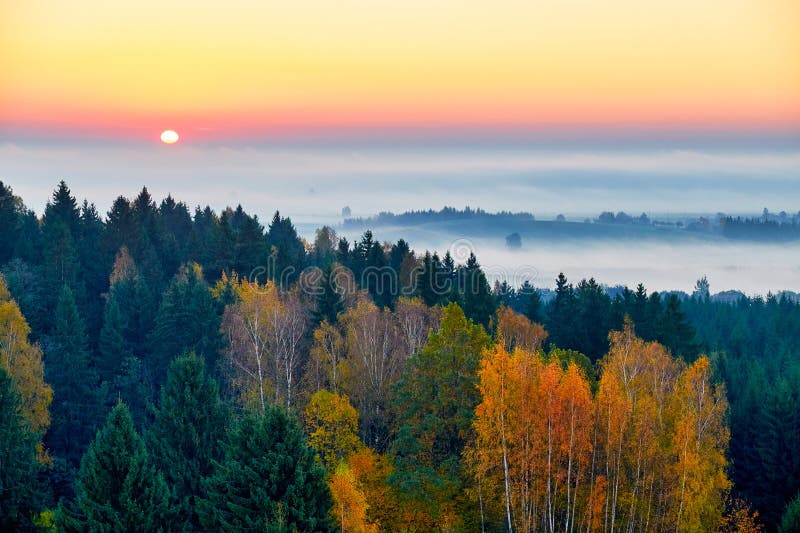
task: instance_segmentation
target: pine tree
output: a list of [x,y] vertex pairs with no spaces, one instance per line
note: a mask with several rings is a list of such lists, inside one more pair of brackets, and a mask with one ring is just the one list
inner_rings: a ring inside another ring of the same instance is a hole
[[182,263],[186,261],[187,245],[189,241],[192,228],[192,220],[187,206],[182,202],[176,202],[172,196],[168,195],[161,203],[158,210],[158,214],[163,232],[161,247],[161,256],[166,272],[176,272]]
[[798,493],[789,503],[786,507],[783,513],[780,526],[780,533],[795,533],[800,531],[800,493]]
[[232,267],[234,271],[246,276],[254,272],[257,267],[263,266],[267,253],[267,249],[263,227],[260,223],[257,216],[249,216],[239,204],[233,214],[231,221],[235,234],[234,255]]
[[151,358],[147,362],[148,371],[156,384],[163,383],[171,361],[178,356],[191,352],[203,357],[210,369],[215,369],[218,351],[221,343],[219,332],[220,321],[211,291],[204,279],[201,268],[196,264],[183,266],[164,293],[155,322],[155,326],[149,338]]
[[343,311],[344,307],[341,294],[336,289],[333,277],[333,266],[330,262],[322,270],[322,275],[318,287],[318,292],[315,299],[315,307],[313,317],[317,325],[326,319],[330,325],[337,323],[339,313]]
[[592,361],[596,361],[608,351],[608,333],[611,325],[609,320],[611,305],[611,299],[597,282],[593,278],[580,282],[575,290],[577,312],[573,343],[570,347],[588,356]]
[[53,193],[51,201],[47,203],[44,214],[44,219],[43,223],[46,228],[61,224],[65,226],[72,236],[77,236],[79,231],[80,221],[80,210],[77,202],[66,183],[62,179]]
[[497,302],[492,294],[486,277],[473,253],[471,253],[466,265],[460,269],[461,282],[458,286],[462,291],[461,299],[465,315],[476,323],[487,327],[491,316],[496,312]]
[[699,353],[699,348],[695,342],[695,329],[686,319],[685,315],[681,309],[680,301],[677,295],[671,293],[666,301],[666,306],[659,321],[658,334],[658,341],[671,350],[674,355],[681,356],[688,362],[693,362]]
[[270,278],[283,284],[290,283],[296,280],[305,262],[305,248],[289,218],[281,218],[279,212],[276,211],[269,228],[266,238],[270,251],[272,263],[271,267]]
[[103,326],[100,333],[99,342],[99,356],[95,362],[99,380],[103,382],[112,383],[119,374],[124,360],[134,355],[125,337],[128,326],[128,320],[121,310],[119,300],[116,293],[112,291],[105,305]]
[[72,288],[76,288],[78,284],[78,273],[80,268],[72,234],[70,232],[67,225],[57,221],[50,226],[45,226],[44,237],[44,262],[42,266],[45,306],[47,313],[45,317],[45,331],[51,331],[54,325],[51,318],[57,304],[58,296],[62,287],[66,285]]
[[[52,196],[45,209],[42,226],[44,242],[44,282],[46,289],[46,307],[51,313],[55,308],[59,292],[63,285],[68,285],[72,288],[76,287],[81,269],[76,248],[76,241],[80,235],[80,211],[76,200],[64,181],[61,181]],[[52,328],[52,322],[47,329]]]
[[427,251],[422,259],[421,270],[416,278],[416,293],[422,298],[426,305],[431,306],[441,303],[443,296],[441,288],[436,285],[440,277],[441,265],[437,256]]
[[223,443],[227,421],[227,414],[221,401],[216,383],[206,375],[204,359],[192,354],[176,358],[171,364],[165,385],[162,389],[158,407],[153,409],[153,422],[145,437],[148,449],[157,467],[162,471],[174,501],[172,507],[191,529],[200,529],[196,510],[197,499],[204,495],[200,481],[212,474],[212,463],[223,459]]
[[0,235],[3,235],[3,239],[0,239],[0,266],[4,265],[12,259],[19,237],[21,228],[22,218],[25,209],[21,199],[13,194],[11,187],[6,185],[0,180]]
[[30,428],[22,413],[21,399],[13,381],[4,369],[0,366],[0,529],[7,531],[18,531],[33,530],[32,517],[42,504],[43,491],[37,480],[40,466],[37,460],[36,446],[39,438]]
[[566,348],[574,348],[572,332],[575,326],[575,296],[573,286],[568,281],[566,277],[563,273],[559,273],[556,282],[555,298],[550,302],[548,307],[546,328],[550,336],[550,342],[557,347]]
[[65,285],[60,294],[56,310],[54,331],[45,350],[45,373],[46,379],[53,389],[53,401],[51,406],[52,424],[45,438],[49,448],[72,464],[77,464],[81,453],[89,442],[96,428],[96,414],[98,407],[97,376],[90,364],[83,321],[79,314],[71,290]]
[[124,403],[118,403],[111,411],[103,428],[99,431],[82,459],[77,485],[77,496],[74,504],[68,507],[64,505],[60,506],[57,515],[58,530],[75,531],[113,531],[118,532],[171,531],[172,518],[168,500],[169,490],[162,476],[151,463],[141,437],[135,431],[129,410]]
[[268,406],[267,411],[259,416],[246,414],[232,430],[226,444],[225,459],[215,467],[215,473],[203,484],[208,493],[207,499],[201,501],[199,507],[200,522],[206,528],[218,531],[284,531],[325,532],[332,531],[328,516],[331,503],[330,493],[324,479],[324,472],[315,460],[313,450],[307,446],[301,430],[288,412],[277,406]]
[[544,318],[542,314],[542,308],[541,295],[535,287],[526,280],[523,284],[519,292],[523,295],[527,295],[527,301],[525,302],[524,315],[533,323],[544,323]]
[[104,225],[94,205],[84,200],[81,209],[79,232],[76,238],[75,247],[78,260],[81,266],[78,276],[86,301],[78,303],[84,313],[88,336],[94,346],[102,325],[103,313],[103,303],[101,295],[107,291],[109,283],[107,273],[111,265],[111,256],[105,252],[102,244]]

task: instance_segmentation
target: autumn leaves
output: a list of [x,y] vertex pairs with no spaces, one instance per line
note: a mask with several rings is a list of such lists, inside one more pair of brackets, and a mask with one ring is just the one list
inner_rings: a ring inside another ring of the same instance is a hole
[[[325,467],[334,502],[333,516],[347,531],[472,529],[516,531],[710,531],[719,525],[728,491],[726,401],[723,387],[713,384],[710,363],[704,356],[689,365],[671,355],[662,345],[637,338],[631,321],[609,336],[610,350],[596,367],[578,352],[542,348],[548,337],[543,327],[502,306],[491,320],[492,337],[465,317],[459,306],[429,307],[418,300],[400,299],[393,309],[378,307],[367,298],[356,300],[331,323],[324,319],[312,332],[306,330],[311,322],[298,293],[236,279],[222,281],[238,293],[236,303],[227,307],[221,327],[229,343],[225,358],[231,390],[242,405],[258,411],[273,403],[303,409],[309,441]],[[300,359],[303,339],[312,339],[308,357]]]
[[476,439],[467,454],[487,512],[503,513],[508,531],[611,531],[615,529],[657,531],[713,531],[721,516],[725,493],[730,485],[725,472],[728,431],[725,424],[726,403],[723,389],[712,384],[708,359],[701,358],[687,368],[656,343],[646,343],[634,336],[632,325],[627,321],[623,331],[610,334],[611,349],[600,365],[600,381],[594,385],[575,362],[562,363],[539,352],[517,349],[510,353],[499,344],[485,351],[479,374],[482,400],[476,410],[475,426]]

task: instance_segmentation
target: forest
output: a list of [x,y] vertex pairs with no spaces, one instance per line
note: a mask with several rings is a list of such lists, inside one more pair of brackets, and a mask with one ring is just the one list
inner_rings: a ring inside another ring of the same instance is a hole
[[693,295],[651,292],[642,284],[610,293],[595,278],[572,281],[560,274],[551,298],[530,284],[490,283],[475,255],[457,261],[449,252],[415,251],[405,240],[382,244],[368,230],[354,243],[338,237],[332,227],[319,228],[312,243],[300,238],[291,220],[277,212],[266,226],[240,206],[216,213],[209,207],[193,209],[169,196],[157,202],[144,187],[135,198],[118,197],[104,216],[88,200],[79,201],[62,180],[40,217],[0,181],[0,529],[14,531],[524,532],[667,531],[800,531],[800,304],[786,296],[743,296],[732,302],[712,299],[707,280],[700,279]]
[[519,232],[525,237],[532,237],[540,239],[570,239],[643,238],[654,239],[703,237],[713,240],[781,243],[800,240],[800,213],[788,214],[784,211],[774,214],[765,209],[760,217],[736,217],[720,213],[702,216],[690,215],[651,219],[646,213],[632,216],[622,211],[615,213],[605,210],[596,217],[568,221],[561,213],[551,220],[536,219],[532,213],[521,212],[515,213],[504,211],[493,213],[467,207],[462,210],[451,207],[446,207],[440,210],[409,211],[398,214],[386,212],[367,218],[345,216],[341,227],[346,230],[358,230],[391,227],[408,229],[420,226],[454,234],[468,229],[471,234],[488,235],[502,235]]

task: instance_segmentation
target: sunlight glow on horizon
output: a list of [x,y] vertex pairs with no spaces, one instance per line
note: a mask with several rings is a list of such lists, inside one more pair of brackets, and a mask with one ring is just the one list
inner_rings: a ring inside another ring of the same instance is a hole
[[165,121],[199,139],[319,131],[404,128],[423,131],[437,128],[544,129],[660,129],[800,131],[800,4],[791,0],[677,0],[662,2],[566,0],[562,2],[507,0],[498,3],[426,2],[415,0],[399,4],[381,0],[344,0],[335,3],[237,2],[226,4],[146,1],[125,6],[86,0],[65,4],[34,0],[5,2],[0,9],[0,127],[7,132],[27,130],[65,135],[109,131],[113,139],[146,138]]

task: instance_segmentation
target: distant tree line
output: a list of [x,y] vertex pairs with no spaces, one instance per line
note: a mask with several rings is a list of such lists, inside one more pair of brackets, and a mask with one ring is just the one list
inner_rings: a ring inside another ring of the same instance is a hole
[[488,222],[522,222],[536,220],[532,213],[502,211],[495,213],[489,213],[479,208],[475,209],[466,206],[463,210],[452,207],[445,207],[440,210],[430,210],[409,211],[399,214],[395,214],[391,212],[382,212],[375,216],[367,218],[345,218],[344,227],[365,227],[385,225],[413,225],[434,222],[456,221],[470,219],[484,220]]

